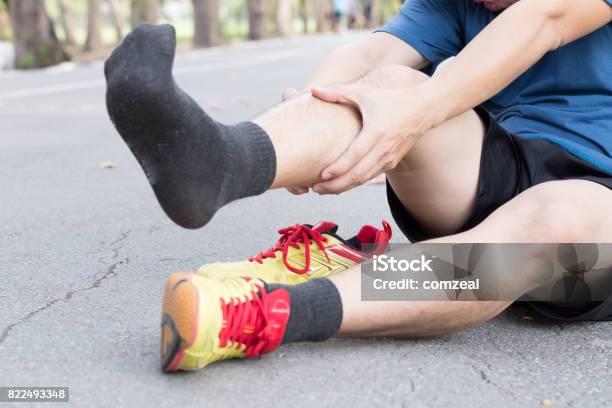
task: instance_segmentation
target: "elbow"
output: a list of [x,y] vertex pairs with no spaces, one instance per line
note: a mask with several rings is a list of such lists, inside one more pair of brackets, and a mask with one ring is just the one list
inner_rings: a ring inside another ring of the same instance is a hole
[[537,13],[545,18],[550,19],[557,19],[563,16],[569,5],[572,0],[523,0],[523,4],[530,9],[531,13]]
[[523,0],[524,5],[529,11],[530,16],[538,16],[541,23],[541,35],[546,42],[548,51],[553,51],[566,44],[564,37],[562,26],[565,15],[569,7],[569,3],[573,0]]
[[548,51],[553,51],[559,48],[567,43],[564,37],[563,31],[560,26],[560,20],[551,18],[546,25],[546,36],[549,44]]
[[377,55],[375,55],[374,51],[368,42],[361,39],[360,41],[349,43],[336,48],[333,52],[333,54],[346,61],[352,61],[356,64],[363,64],[373,68],[375,67]]

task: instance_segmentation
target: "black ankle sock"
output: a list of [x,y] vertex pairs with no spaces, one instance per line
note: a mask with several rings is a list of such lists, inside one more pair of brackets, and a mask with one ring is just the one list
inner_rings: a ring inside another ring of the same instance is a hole
[[323,278],[309,281],[303,284],[295,285],[267,285],[268,292],[281,288],[287,290],[290,296],[291,308],[289,319],[282,342],[282,344],[305,341],[324,341],[334,336],[338,332],[342,319],[343,311],[340,295],[336,287],[330,280]]
[[273,145],[267,133],[254,123],[247,122],[232,126],[225,126],[213,120],[184,92],[177,86],[172,76],[172,69],[176,44],[174,27],[167,25],[156,26],[144,24],[136,27],[106,61],[105,72],[107,83],[107,107],[112,122],[143,168],[161,206],[173,221],[186,228],[199,228],[206,224],[220,207],[233,200],[263,193],[271,186],[276,172],[276,158]]

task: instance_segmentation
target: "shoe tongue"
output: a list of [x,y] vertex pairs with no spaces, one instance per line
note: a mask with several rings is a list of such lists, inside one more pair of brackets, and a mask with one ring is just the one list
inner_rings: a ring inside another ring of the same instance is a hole
[[312,229],[322,234],[325,233],[329,233],[334,234],[336,233],[338,229],[338,225],[334,223],[330,222],[318,222]]

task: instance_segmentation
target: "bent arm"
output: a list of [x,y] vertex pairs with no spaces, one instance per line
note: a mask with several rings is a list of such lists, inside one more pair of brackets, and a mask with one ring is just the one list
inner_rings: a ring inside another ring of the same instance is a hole
[[474,107],[494,96],[543,57],[546,53],[586,35],[612,21],[612,7],[603,0],[522,0],[506,10],[483,30],[457,57],[448,67],[422,85],[423,93],[436,111],[431,121],[433,127]]
[[390,34],[379,32],[371,35],[366,38],[350,44],[337,48],[319,64],[304,87],[304,91],[309,92],[313,86],[323,86],[350,83],[362,77],[377,67],[387,65],[403,65],[418,69],[425,67],[428,63],[415,49],[403,41]]

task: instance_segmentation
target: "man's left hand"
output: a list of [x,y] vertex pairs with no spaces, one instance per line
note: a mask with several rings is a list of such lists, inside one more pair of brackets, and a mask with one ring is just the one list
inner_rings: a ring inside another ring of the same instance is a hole
[[384,172],[393,169],[414,145],[419,138],[433,126],[432,113],[424,93],[418,86],[412,88],[397,90],[387,90],[356,83],[354,84],[312,89],[312,95],[323,101],[349,105],[358,109],[362,117],[362,131],[338,160],[323,170],[321,177],[323,181],[314,186],[314,191],[323,194],[338,194],[363,184]]

